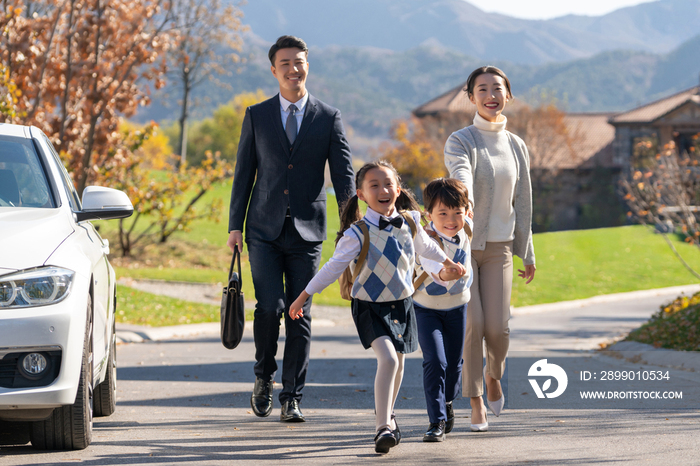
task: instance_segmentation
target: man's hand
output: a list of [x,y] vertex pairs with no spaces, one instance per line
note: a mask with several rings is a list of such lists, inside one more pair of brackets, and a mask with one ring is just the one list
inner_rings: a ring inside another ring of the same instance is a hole
[[233,253],[236,247],[238,247],[238,252],[242,252],[243,248],[243,236],[241,230],[234,230],[230,232],[227,244]]

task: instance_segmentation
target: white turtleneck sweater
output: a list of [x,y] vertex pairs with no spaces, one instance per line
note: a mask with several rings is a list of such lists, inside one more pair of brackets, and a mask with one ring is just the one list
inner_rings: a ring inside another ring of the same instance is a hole
[[486,145],[487,150],[494,169],[494,199],[488,226],[487,242],[506,242],[514,239],[514,233],[516,217],[514,207],[514,195],[517,176],[517,169],[515,155],[506,131],[507,118],[501,114],[502,121],[496,122],[489,122],[476,112],[473,124],[480,132]]

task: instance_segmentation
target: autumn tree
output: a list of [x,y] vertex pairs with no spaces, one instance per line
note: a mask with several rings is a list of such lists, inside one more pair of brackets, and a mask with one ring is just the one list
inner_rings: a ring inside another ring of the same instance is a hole
[[668,233],[679,233],[685,241],[700,248],[700,171],[700,132],[691,138],[692,144],[685,150],[679,149],[673,140],[659,150],[655,140],[644,138],[634,144],[631,165],[620,183],[624,197],[630,209],[628,215],[643,224],[653,226],[664,238],[676,256],[696,278],[700,278],[700,274],[691,267],[680,255],[668,237]]
[[142,128],[122,123],[120,144],[112,147],[106,163],[98,169],[101,179],[109,180],[110,186],[125,191],[133,203],[135,211],[131,218],[120,220],[118,226],[118,243],[122,256],[131,256],[136,247],[155,243],[165,243],[175,232],[188,230],[192,222],[201,219],[219,220],[223,204],[220,198],[198,207],[204,196],[214,184],[229,179],[233,173],[232,165],[221,158],[218,153],[207,152],[200,166],[190,167],[186,164],[180,165],[174,173],[171,169],[175,157],[165,142],[157,124],[152,123]]
[[392,163],[401,175],[403,182],[415,191],[419,198],[426,185],[433,179],[447,175],[442,148],[436,145],[434,135],[427,131],[423,123],[420,119],[414,117],[408,120],[399,120],[392,125],[391,132],[391,142],[383,143],[379,148],[376,155]]
[[90,182],[94,181],[98,167],[104,164],[113,147],[120,145],[119,117],[133,115],[139,106],[149,103],[147,82],[157,89],[164,84],[165,63],[164,54],[172,42],[172,20],[169,1],[161,0],[8,0],[3,3],[5,15],[1,20],[3,48],[0,53],[9,75],[21,93],[17,103],[17,115],[8,121],[38,126],[50,137],[69,166],[79,193]]
[[223,87],[223,83],[215,78],[231,73],[230,67],[238,61],[239,57],[235,52],[241,50],[242,42],[241,33],[247,29],[242,24],[242,11],[236,6],[222,0],[173,0],[172,12],[179,35],[177,46],[170,51],[170,60],[173,71],[171,74],[180,87],[181,110],[179,120],[179,132],[178,151],[181,164],[186,162],[188,149],[187,143],[189,110],[193,91],[206,80],[212,80]]

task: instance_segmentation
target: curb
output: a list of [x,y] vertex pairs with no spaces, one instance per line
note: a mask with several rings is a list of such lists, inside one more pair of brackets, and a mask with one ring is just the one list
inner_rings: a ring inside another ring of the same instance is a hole
[[624,359],[629,362],[637,363],[681,370],[692,372],[700,372],[700,352],[694,351],[679,351],[661,348],[656,348],[652,345],[631,341],[620,341],[601,351],[600,354],[607,357],[620,358]]
[[646,290],[595,296],[590,298],[561,302],[511,308],[511,312],[512,316],[524,315],[547,312],[567,310],[580,308],[595,304],[617,302],[630,299],[640,299],[658,296],[668,294],[682,294],[691,295],[696,292],[700,291],[700,285],[684,285],[674,287]]

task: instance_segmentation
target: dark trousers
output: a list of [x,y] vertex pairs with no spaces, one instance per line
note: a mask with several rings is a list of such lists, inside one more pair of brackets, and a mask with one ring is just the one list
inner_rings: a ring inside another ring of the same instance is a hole
[[294,399],[301,400],[308,367],[311,336],[311,297],[306,301],[302,318],[293,321],[288,315],[288,306],[296,299],[316,273],[321,259],[322,242],[308,242],[302,239],[293,225],[292,219],[288,217],[279,237],[273,241],[267,241],[248,239],[247,244],[255,292],[256,304],[254,319],[255,364],[254,369],[255,376],[265,381],[274,380],[277,369],[276,357],[281,319],[284,315],[285,323],[285,345],[283,358],[282,379],[283,388],[278,397],[281,403]]
[[462,355],[464,344],[467,315],[467,304],[451,310],[437,310],[425,308],[414,302],[414,306],[418,330],[418,338],[423,354],[423,381],[429,419],[430,423],[437,423],[441,420],[447,420],[446,403],[455,399],[459,393],[463,360]]

